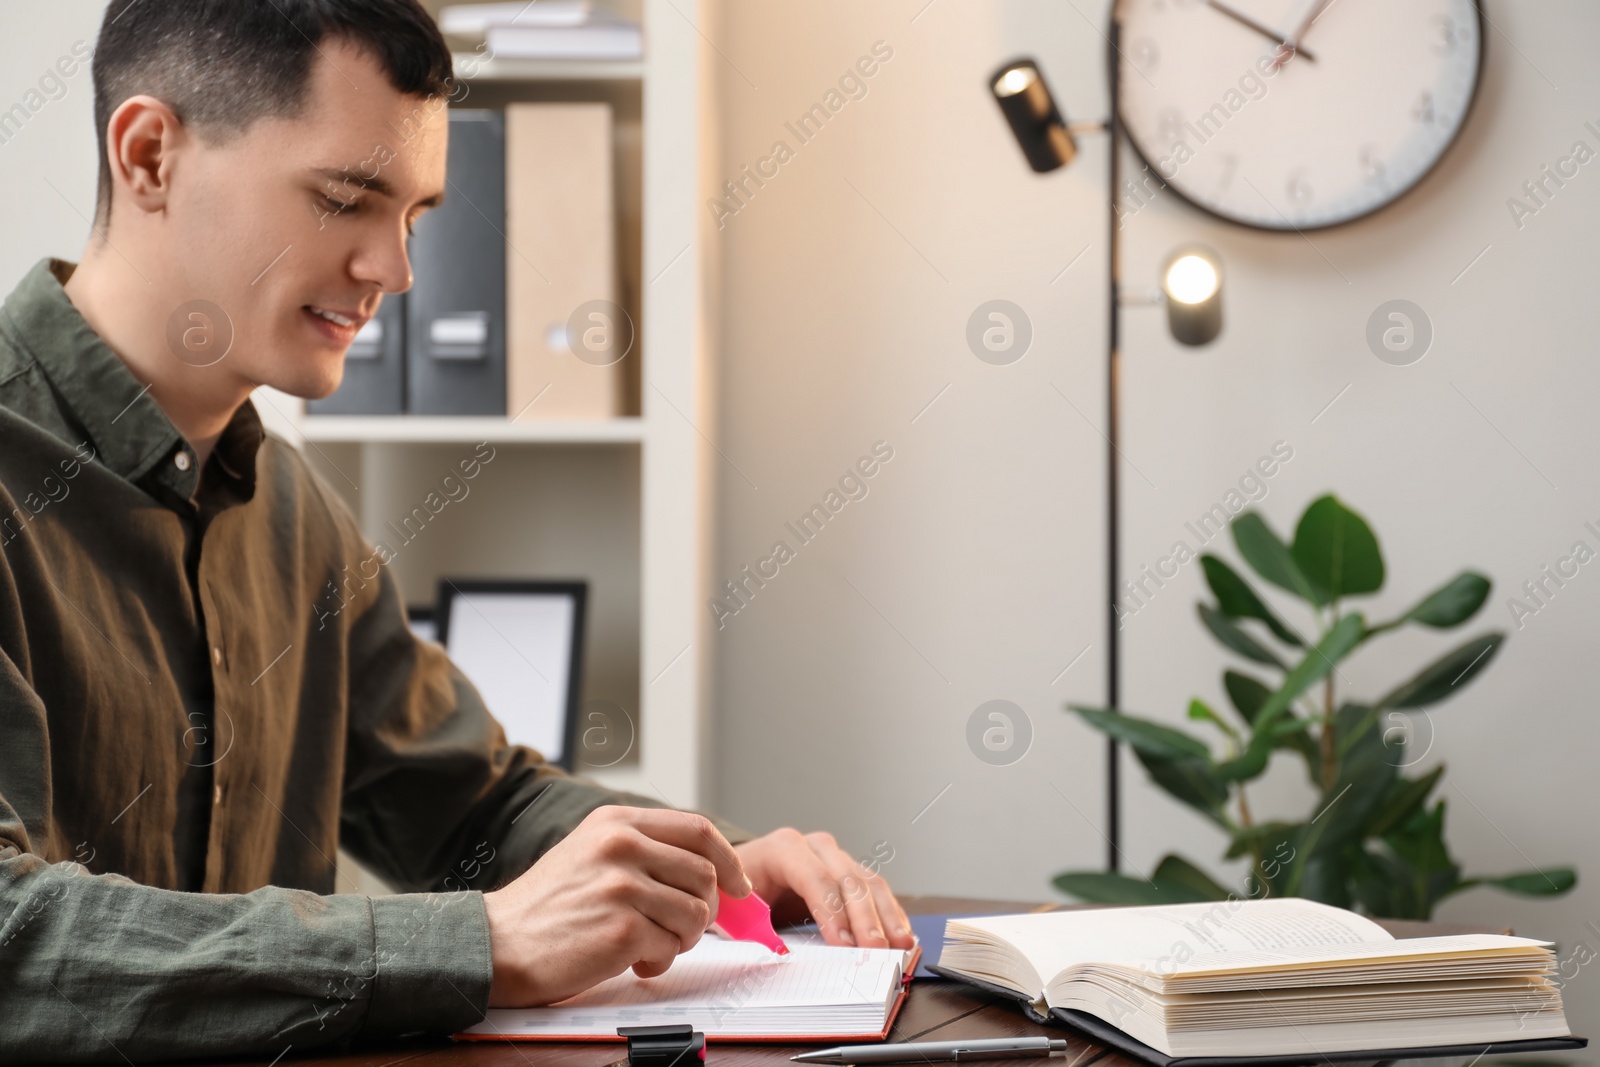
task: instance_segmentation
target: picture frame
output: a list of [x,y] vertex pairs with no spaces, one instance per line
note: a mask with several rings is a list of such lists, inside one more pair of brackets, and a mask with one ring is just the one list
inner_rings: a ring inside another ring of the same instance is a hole
[[440,578],[433,618],[438,641],[479,692],[511,742],[538,750],[549,762],[572,772],[576,758],[588,585],[580,580],[456,579]]

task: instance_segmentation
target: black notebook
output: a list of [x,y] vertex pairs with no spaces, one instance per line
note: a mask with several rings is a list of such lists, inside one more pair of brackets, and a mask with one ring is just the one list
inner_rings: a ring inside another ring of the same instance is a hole
[[1336,1061],[1364,1061],[1584,1048],[1586,1041],[1571,1036],[1564,1016],[1550,943],[1496,934],[1396,939],[1376,923],[1342,909],[1303,900],[1271,899],[950,919],[936,972],[1015,1000],[1034,1021],[1062,1024],[1133,1057],[1163,1067],[1208,1067],[1244,1063],[1275,1067]]

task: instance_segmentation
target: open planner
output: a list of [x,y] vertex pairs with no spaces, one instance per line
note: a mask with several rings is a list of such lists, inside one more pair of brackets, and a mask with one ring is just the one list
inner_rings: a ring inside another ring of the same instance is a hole
[[475,1040],[618,1040],[617,1027],[690,1023],[710,1041],[769,1041],[789,1043],[883,1039],[891,1027],[920,954],[920,944],[910,950],[829,946],[817,935],[782,933],[790,952],[781,956],[753,942],[727,940],[710,932],[676,958],[664,975],[644,980],[627,971],[573,997],[546,1007],[489,1010],[484,1020],[456,1037]]
[[1490,934],[1396,939],[1376,923],[1343,909],[1299,899],[1263,899],[1161,906],[1074,910],[949,920],[936,972],[1012,997],[1035,1021],[1064,1023],[1130,1055],[1160,1065],[1252,1062],[1290,1064],[1339,1059],[1373,1059],[1577,1048],[1587,1043],[1571,1037],[1553,975],[1556,958],[1548,942]]

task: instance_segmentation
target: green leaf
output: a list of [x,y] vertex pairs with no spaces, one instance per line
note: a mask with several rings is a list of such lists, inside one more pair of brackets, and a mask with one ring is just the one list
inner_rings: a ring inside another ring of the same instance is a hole
[[1471,884],[1479,884],[1496,887],[1516,894],[1528,896],[1558,896],[1569,892],[1577,883],[1577,873],[1572,869],[1563,867],[1496,877],[1471,879]]
[[1318,606],[1328,603],[1328,595],[1313,584],[1296,562],[1289,548],[1270,528],[1255,511],[1246,511],[1237,517],[1231,525],[1235,543],[1241,555],[1257,574],[1265,580]]
[[1366,829],[1391,793],[1391,784],[1398,776],[1397,754],[1386,745],[1374,709],[1356,704],[1344,704],[1335,715],[1335,734],[1339,744],[1339,772],[1333,784],[1318,801],[1318,813],[1311,824],[1317,835],[1316,841],[1309,844],[1310,851],[1321,856],[1366,837]]
[[1300,662],[1289,672],[1281,686],[1272,695],[1260,711],[1254,724],[1258,732],[1287,710],[1309,686],[1327,676],[1339,662],[1364,640],[1367,632],[1361,613],[1352,613],[1339,619],[1318,644],[1307,652]]
[[1109,711],[1072,705],[1071,709],[1092,726],[1114,739],[1128,743],[1155,783],[1176,799],[1196,809],[1221,826],[1228,826],[1223,811],[1228,798],[1228,787],[1217,779],[1209,750],[1201,741],[1169,727]]
[[1490,663],[1504,638],[1502,633],[1490,633],[1471,640],[1432,663],[1411,679],[1384,696],[1378,703],[1379,708],[1414,708],[1428,706],[1452,696]]
[[1300,637],[1283,624],[1247,582],[1225,562],[1212,554],[1203,554],[1200,559],[1208,583],[1218,602],[1218,607],[1223,614],[1233,618],[1253,618],[1264,622],[1280,640],[1297,647],[1303,644]]
[[1274,846],[1291,838],[1299,829],[1299,825],[1276,821],[1257,824],[1247,829],[1241,829],[1233,837],[1225,854],[1224,859],[1235,859],[1253,854],[1254,850],[1259,847],[1265,852],[1271,851],[1267,846]]
[[1382,587],[1386,572],[1377,539],[1366,521],[1332,495],[1326,495],[1313,502],[1303,515],[1297,527],[1291,554],[1303,575],[1331,599],[1376,592]]
[[[1253,727],[1260,712],[1272,695],[1272,691],[1265,684],[1250,676],[1230,670],[1224,673],[1224,685],[1231,701],[1241,717]],[[1306,730],[1306,724],[1301,720],[1292,718],[1270,728],[1274,748],[1296,751],[1306,760],[1314,781],[1318,755],[1315,742]]]
[[1224,686],[1232,704],[1246,723],[1253,725],[1261,708],[1265,705],[1272,692],[1265,684],[1252,677],[1229,669],[1224,675]]
[[1444,771],[1444,767],[1440,766],[1422,778],[1414,780],[1400,778],[1392,784],[1388,797],[1376,809],[1364,832],[1369,836],[1381,837],[1410,817],[1425,801]]
[[1352,856],[1348,872],[1354,901],[1366,914],[1401,917],[1408,915],[1406,907],[1398,901],[1397,872],[1402,871],[1398,862],[1389,856],[1363,851]]
[[1219,728],[1230,738],[1237,740],[1239,735],[1236,729],[1230,724],[1225,721],[1212,709],[1201,700],[1196,698],[1191,700],[1187,713],[1189,720],[1210,722]]
[[1278,748],[1297,752],[1306,762],[1308,780],[1314,786],[1318,785],[1320,753],[1317,746],[1317,742],[1307,731],[1302,723],[1297,731],[1278,738],[1276,744]]
[[1347,879],[1348,862],[1335,853],[1321,853],[1308,856],[1299,868],[1294,891],[1296,895],[1333,906],[1348,909],[1351,903]]
[[1257,641],[1222,613],[1202,603],[1197,606],[1202,621],[1208,630],[1226,647],[1248,659],[1286,669],[1285,664],[1272,652]]
[[1422,809],[1416,812],[1399,827],[1384,836],[1384,840],[1398,858],[1408,864],[1416,876],[1450,873],[1452,886],[1459,877],[1459,869],[1450,855],[1442,836],[1447,803],[1441,799],[1436,802],[1432,809]]
[[1397,621],[1413,621],[1437,629],[1451,628],[1465,622],[1477,612],[1486,601],[1491,591],[1491,583],[1488,577],[1469,571],[1458,575],[1445,585],[1431,593]]
[[1210,898],[1199,895],[1188,885],[1162,882],[1106,872],[1064,872],[1055,876],[1052,881],[1059,890],[1089,903],[1146,905],[1202,902]]
[[1161,860],[1151,878],[1159,884],[1182,885],[1199,894],[1201,900],[1224,900],[1229,898],[1230,891],[1216,882],[1208,875],[1187,860],[1174,854],[1168,854]]
[[1188,757],[1209,757],[1209,749],[1203,742],[1182,732],[1160,724],[1113,711],[1071,705],[1070,709],[1074,711],[1090,725],[1113,739],[1127,743],[1138,753],[1158,758],[1177,759]]
[[1218,778],[1215,767],[1210,758],[1193,756],[1177,759],[1167,759],[1149,756],[1136,752],[1136,756],[1145,768],[1153,782],[1174,798],[1198,811],[1226,830],[1230,827],[1223,811],[1229,799],[1229,786]]
[[1215,769],[1216,777],[1225,782],[1245,782],[1260,776],[1265,770],[1274,746],[1274,739],[1270,733],[1262,731],[1256,734],[1242,752],[1230,759],[1218,764]]

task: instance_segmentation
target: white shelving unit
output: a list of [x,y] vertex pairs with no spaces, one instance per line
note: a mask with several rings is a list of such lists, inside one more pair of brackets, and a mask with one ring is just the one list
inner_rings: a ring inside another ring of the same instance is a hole
[[257,405],[274,428],[298,441],[312,463],[349,499],[369,537],[379,537],[386,517],[401,513],[478,441],[495,445],[494,489],[469,498],[392,564],[413,604],[429,602],[438,576],[583,577],[592,583],[585,695],[616,702],[635,720],[635,749],[615,766],[578,770],[616,788],[659,797],[678,807],[703,806],[708,615],[703,596],[710,513],[708,368],[704,327],[707,297],[702,169],[706,154],[700,0],[621,0],[620,13],[644,21],[647,58],[639,62],[512,61],[458,53],[457,69],[471,85],[463,106],[493,107],[524,100],[608,100],[614,106],[624,302],[639,319],[634,416],[591,422],[488,418],[305,416],[301,405],[275,393]]
[[644,421],[637,417],[589,421],[526,420],[515,422],[502,418],[474,417],[419,417],[306,416],[298,426],[304,440],[322,443],[468,443],[482,441],[512,444],[580,444],[601,443],[638,444],[644,440]]

